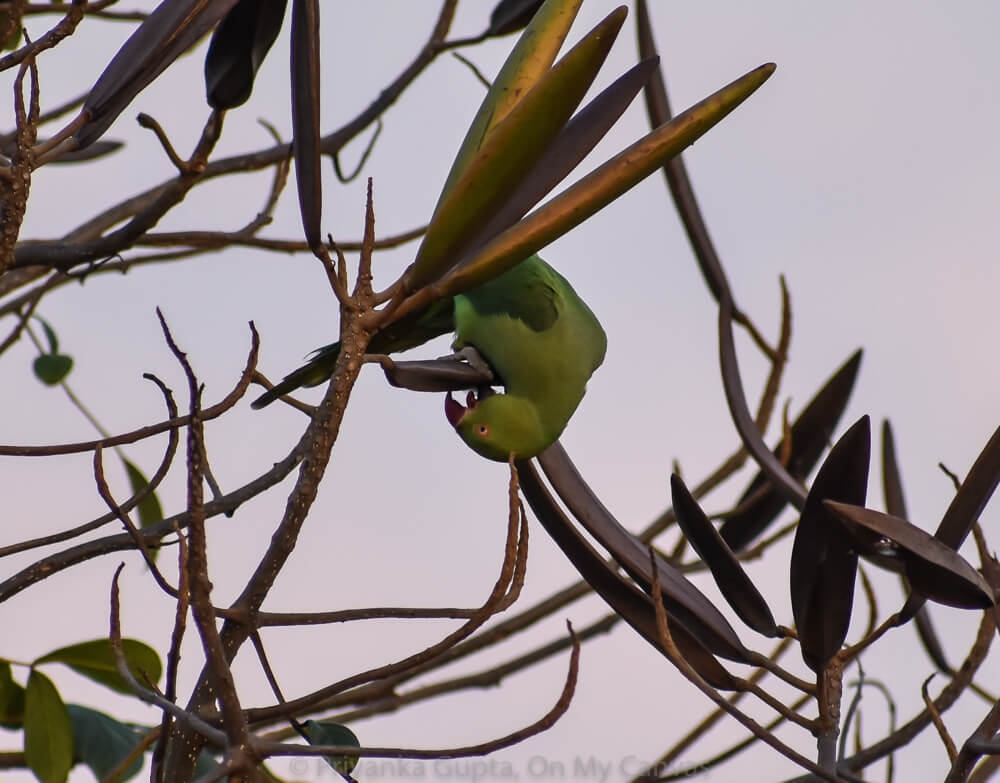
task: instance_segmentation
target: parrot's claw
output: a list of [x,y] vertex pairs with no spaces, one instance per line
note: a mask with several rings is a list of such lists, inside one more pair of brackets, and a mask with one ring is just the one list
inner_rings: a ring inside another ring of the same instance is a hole
[[440,359],[451,359],[459,361],[463,361],[476,370],[488,376],[493,376],[494,372],[488,363],[479,352],[476,348],[471,346],[466,346],[450,355],[442,357]]

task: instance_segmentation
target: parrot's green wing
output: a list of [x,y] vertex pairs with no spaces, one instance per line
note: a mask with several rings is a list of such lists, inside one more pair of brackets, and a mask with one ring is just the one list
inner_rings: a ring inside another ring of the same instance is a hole
[[367,349],[369,353],[390,354],[405,351],[419,346],[441,335],[454,331],[454,300],[450,298],[435,301],[426,307],[401,318],[385,327],[374,335]]
[[[551,328],[559,317],[559,286],[540,264],[544,264],[536,255],[506,273],[476,288],[464,295],[479,317],[488,318],[495,316],[504,316],[521,322],[535,332],[542,332]],[[545,265],[548,271],[555,271]]]

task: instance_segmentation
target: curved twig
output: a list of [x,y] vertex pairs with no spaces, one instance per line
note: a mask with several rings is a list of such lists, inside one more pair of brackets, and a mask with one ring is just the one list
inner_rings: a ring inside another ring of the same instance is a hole
[[315,709],[331,697],[367,683],[386,679],[434,660],[444,652],[469,636],[505,606],[511,590],[517,590],[517,574],[523,574],[523,561],[526,555],[527,522],[515,504],[509,516],[504,558],[499,575],[490,594],[475,616],[434,644],[401,660],[353,675],[297,699],[274,706],[247,710],[247,718],[252,724],[298,714],[307,709]]
[[[19,542],[0,548],[0,558],[20,552],[68,540],[96,529],[117,518],[116,509],[95,519],[61,532]],[[178,433],[179,427],[169,428],[168,443],[160,464],[145,486],[116,508],[126,514],[155,492],[165,477],[173,461],[179,440]],[[177,416],[177,407],[170,390],[163,382],[154,375],[148,374],[143,376],[154,382],[164,395],[169,418],[174,420]],[[99,445],[94,449],[95,453],[104,446]]]
[[575,689],[578,672],[580,646],[571,625],[566,622],[573,642],[569,666],[562,692],[554,705],[543,717],[526,727],[497,739],[475,745],[434,750],[420,749],[335,746],[314,746],[292,745],[262,741],[257,743],[257,749],[263,755],[294,755],[299,756],[334,755],[394,758],[432,759],[456,758],[485,755],[521,742],[550,728],[567,711]]
[[[49,446],[10,446],[0,445],[0,456],[48,456],[81,453],[99,448],[107,448],[135,442],[190,424],[191,416],[178,416],[157,424],[144,427],[114,437],[74,443]],[[259,351],[259,336],[253,323],[250,322],[251,348],[246,365],[232,391],[218,403],[203,410],[200,414],[202,420],[206,421],[220,416],[231,408],[242,398],[250,384],[252,374],[255,370]],[[147,373],[144,377],[152,379]]]

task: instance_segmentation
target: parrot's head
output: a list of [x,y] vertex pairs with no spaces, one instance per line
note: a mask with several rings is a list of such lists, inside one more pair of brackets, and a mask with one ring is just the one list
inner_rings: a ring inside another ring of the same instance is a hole
[[520,459],[527,459],[535,456],[549,446],[555,438],[548,437],[542,428],[536,408],[525,399],[506,394],[489,393],[478,398],[475,393],[470,391],[465,406],[453,399],[450,393],[445,398],[445,411],[447,418],[467,445],[482,456],[492,460],[506,462],[511,454]]

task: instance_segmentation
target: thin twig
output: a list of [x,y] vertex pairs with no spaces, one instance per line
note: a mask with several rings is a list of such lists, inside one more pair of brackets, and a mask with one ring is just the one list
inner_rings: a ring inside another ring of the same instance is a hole
[[[381,694],[371,690],[369,699],[361,698],[361,689],[352,693],[359,703],[364,702],[366,706],[333,715],[329,719],[339,723],[349,723],[377,715],[396,711],[403,707],[453,692],[475,688],[493,688],[498,686],[508,677],[556,655],[572,646],[573,640],[565,636],[561,636],[545,644],[496,666],[474,673],[432,683],[404,692],[398,692],[393,688],[386,687]],[[581,643],[595,636],[608,633],[622,618],[615,613],[611,613],[576,632],[576,637]],[[269,735],[276,739],[287,734],[280,731]]]
[[181,158],[174,148],[162,126],[150,115],[145,113],[141,113],[137,116],[136,120],[140,126],[152,131],[156,137],[164,151],[168,159],[182,176],[190,173],[189,163]]
[[458,628],[430,646],[399,661],[355,674],[291,701],[271,707],[247,709],[248,720],[253,723],[281,718],[321,706],[325,700],[363,684],[387,679],[396,674],[414,669],[437,658],[461,641],[467,638],[497,612],[504,603],[510,590],[518,589],[515,580],[518,574],[523,572],[523,565],[519,562],[526,552],[520,540],[525,523],[515,514],[509,514],[504,556],[499,575],[490,594],[477,613]]
[[160,695],[139,683],[130,670],[122,648],[120,617],[119,577],[124,566],[123,562],[117,568],[112,580],[110,607],[111,612],[109,640],[118,673],[140,699],[171,713],[177,719],[201,734],[205,739],[220,747],[225,745],[225,735],[199,718],[183,710]]
[[436,749],[388,748],[336,746],[311,746],[291,745],[260,740],[256,743],[258,751],[263,755],[292,755],[297,756],[336,755],[391,758],[432,759],[457,758],[486,755],[519,743],[552,727],[568,709],[574,693],[578,674],[580,645],[574,634],[571,624],[566,623],[573,642],[568,671],[561,694],[554,705],[543,717],[526,727],[499,738],[484,743],[454,748]]
[[105,501],[112,513],[116,515],[141,552],[146,564],[158,586],[171,598],[177,598],[177,590],[169,585],[157,566],[154,558],[141,534],[129,517],[113,497],[104,475],[103,464],[103,451],[100,447],[94,450],[93,460],[95,481],[99,496]]
[[940,715],[928,693],[928,685],[935,675],[934,672],[925,679],[921,686],[921,696],[935,728],[944,746],[950,763],[954,764],[958,753],[956,746],[947,729]]
[[[0,456],[49,456],[88,452],[98,448],[108,448],[135,442],[181,427],[190,425],[190,416],[178,416],[157,424],[145,426],[129,432],[109,438],[48,446],[18,446],[0,445]],[[243,396],[250,384],[251,375],[255,369],[259,350],[259,336],[251,321],[251,348],[246,365],[232,391],[218,403],[203,410],[200,415],[203,422],[220,416],[234,406]],[[152,379],[148,374],[143,376]]]
[[255,619],[259,627],[315,625],[341,623],[377,619],[465,619],[474,615],[479,610],[454,607],[436,608],[410,607],[372,607],[368,608],[341,610],[334,610],[323,612],[260,612]]
[[28,43],[10,54],[0,58],[0,72],[20,64],[29,59],[33,59],[40,53],[55,46],[68,36],[72,35],[83,16],[88,0],[72,0],[70,7],[60,4],[59,12],[65,15],[55,26],[36,41]]
[[[179,542],[178,555],[178,595],[176,603],[174,624],[171,636],[171,642],[167,657],[164,696],[171,702],[175,702],[177,697],[177,680],[182,644],[186,626],[189,607],[190,587],[188,576],[188,549],[187,540],[179,527],[175,526],[175,531]],[[162,764],[172,723],[172,715],[168,712],[164,712],[160,727],[160,737],[152,757],[153,782],[162,783]]]
[[[0,547],[0,558],[20,552],[68,540],[92,531],[118,518],[116,511],[112,511],[91,521],[57,533],[14,543],[5,547]],[[169,432],[168,441],[163,458],[155,473],[151,476],[146,485],[118,507],[122,512],[127,512],[136,507],[149,496],[153,495],[165,477],[173,461],[179,440],[178,432],[179,428],[171,428]],[[177,408],[172,396],[172,392],[157,377],[148,374],[144,376],[156,383],[164,395],[169,418],[176,418]],[[95,452],[104,446],[99,445],[95,448]]]
[[190,587],[190,602],[193,616],[201,638],[214,695],[221,708],[223,725],[227,741],[227,756],[250,767],[255,760],[250,749],[250,732],[237,695],[235,684],[216,625],[216,615],[211,600],[211,584],[208,572],[207,543],[205,528],[203,455],[204,451],[203,425],[200,416],[201,389],[186,355],[177,345],[161,312],[156,310],[168,346],[183,369],[188,380],[190,405],[187,451],[188,470],[187,495],[189,520],[188,533],[187,577]]
[[376,127],[372,137],[369,141],[364,150],[354,171],[350,174],[345,176],[341,168],[339,157],[340,151],[332,153],[331,157],[333,161],[335,173],[339,181],[343,184],[347,184],[354,180],[361,172],[371,153],[377,140],[383,129],[383,124],[381,118],[377,118],[375,122]]

